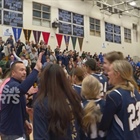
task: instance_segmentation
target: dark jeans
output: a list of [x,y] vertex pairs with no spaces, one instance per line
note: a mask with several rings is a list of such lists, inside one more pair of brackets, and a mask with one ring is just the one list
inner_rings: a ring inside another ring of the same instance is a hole
[[[15,140],[22,137],[15,135],[14,135],[1,135],[1,140]],[[25,140],[25,135],[23,137]]]

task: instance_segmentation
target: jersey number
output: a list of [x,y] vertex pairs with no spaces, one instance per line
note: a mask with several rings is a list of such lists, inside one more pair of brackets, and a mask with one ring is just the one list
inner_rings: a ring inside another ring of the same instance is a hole
[[137,127],[140,123],[140,102],[137,102],[136,105],[132,104],[129,105],[127,109],[128,113],[131,113],[129,119],[129,125],[130,131],[131,131]]
[[103,96],[105,96],[107,89],[107,82],[105,82],[103,86],[103,83],[100,83],[101,87],[100,91],[101,89],[101,91],[100,95]]

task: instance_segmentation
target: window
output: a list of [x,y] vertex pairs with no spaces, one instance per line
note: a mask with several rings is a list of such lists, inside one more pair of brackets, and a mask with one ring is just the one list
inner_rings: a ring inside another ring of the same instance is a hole
[[50,17],[51,19],[50,14],[51,14],[50,11],[51,7],[49,6],[38,3],[33,2],[33,25],[43,26],[48,27],[50,27]]
[[97,36],[101,36],[100,22],[100,20],[92,18],[90,18],[90,35]]
[[112,42],[121,44],[121,27],[117,25],[112,24],[107,22],[105,22],[105,40],[109,42]]
[[128,43],[131,43],[131,29],[124,28],[124,41]]
[[23,0],[18,0],[18,2],[15,0],[0,0],[0,6],[2,6],[1,9],[2,7],[2,12],[0,14],[3,14],[0,16],[4,19],[2,19],[2,24],[14,27],[23,27]]
[[78,37],[84,37],[84,16],[80,14],[69,12],[71,11],[62,10],[64,9],[59,9],[59,18],[60,22],[59,27],[59,33],[63,34],[72,35]]

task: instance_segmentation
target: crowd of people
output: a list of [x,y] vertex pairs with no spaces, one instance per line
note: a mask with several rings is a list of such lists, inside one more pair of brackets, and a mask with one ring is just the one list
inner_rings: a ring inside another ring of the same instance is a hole
[[135,64],[130,56],[124,57],[123,53],[121,52],[114,51],[103,54],[103,53],[91,55],[90,52],[83,52],[80,57],[78,52],[66,49],[62,51],[58,46],[53,50],[42,41],[37,44],[27,41],[23,44],[19,39],[15,44],[12,37],[11,35],[4,44],[1,37],[0,39],[0,59],[1,57],[0,68],[1,77],[0,86],[0,134],[2,140],[14,140],[19,139],[28,140],[33,127],[33,139],[36,140],[140,140],[140,102],[139,88],[140,84],[139,63]]

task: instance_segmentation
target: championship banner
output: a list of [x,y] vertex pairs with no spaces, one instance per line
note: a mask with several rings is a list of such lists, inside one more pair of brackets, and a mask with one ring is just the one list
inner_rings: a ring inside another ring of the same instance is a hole
[[69,42],[70,36],[68,36],[64,35],[65,45],[66,43],[66,48],[68,48],[69,44]]
[[37,31],[33,30],[33,33],[36,44],[38,44],[40,39],[41,33],[41,31]]
[[78,38],[79,45],[80,49],[80,51],[82,51],[83,39],[84,38]]
[[63,35],[59,34],[56,34],[57,41],[59,48],[61,47],[62,39]]
[[12,28],[13,30],[14,37],[16,42],[20,39],[20,37],[22,30],[21,28],[13,28],[15,27]]
[[48,41],[50,36],[50,33],[48,32],[42,32],[43,38],[46,45],[48,45]]
[[26,40],[29,41],[30,39],[31,34],[31,30],[25,29],[23,29],[24,35]]
[[73,47],[74,51],[75,49],[77,39],[77,37],[75,37],[71,36]]

